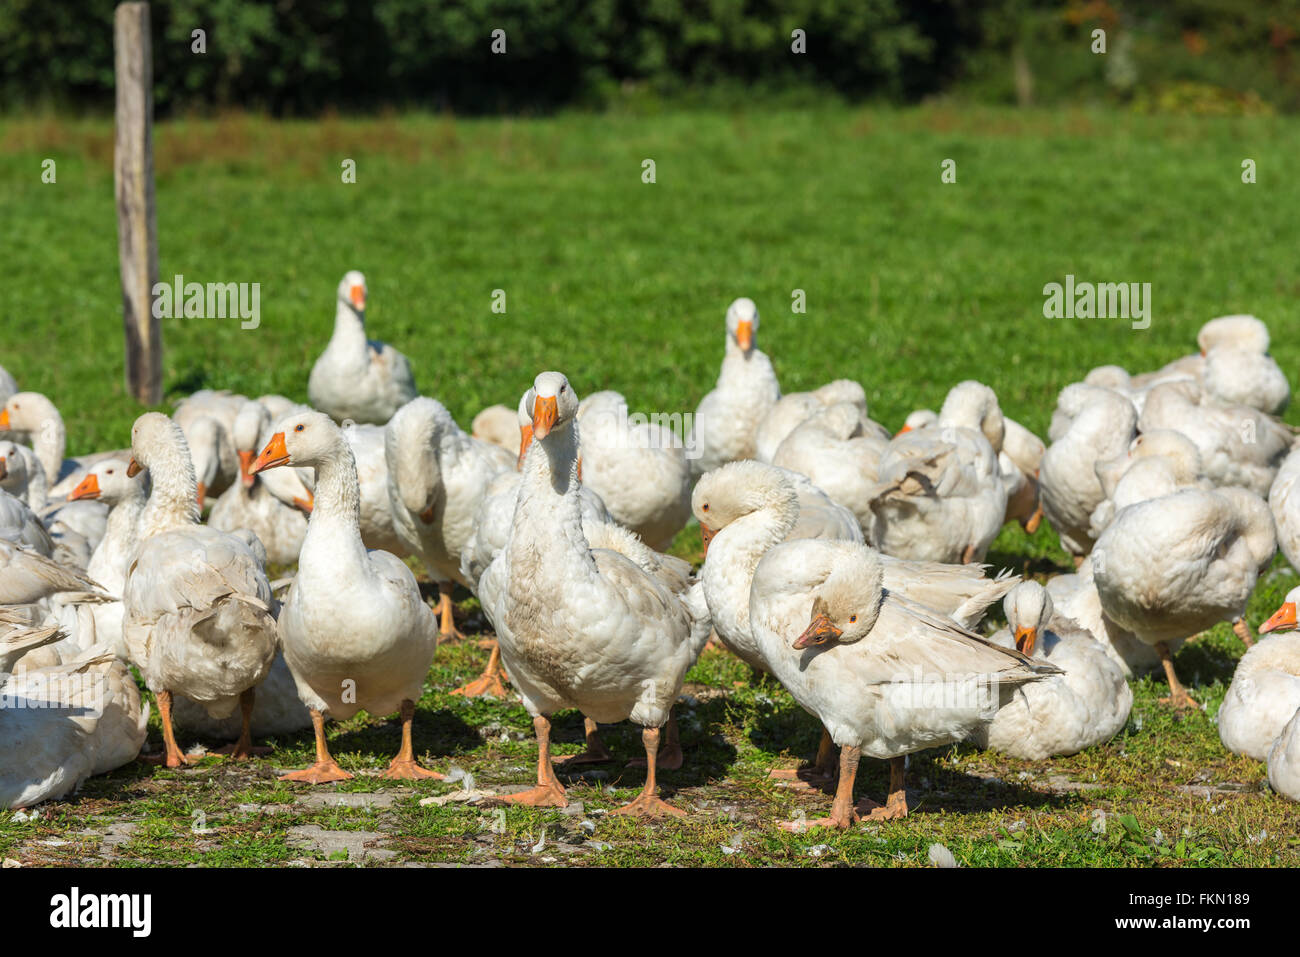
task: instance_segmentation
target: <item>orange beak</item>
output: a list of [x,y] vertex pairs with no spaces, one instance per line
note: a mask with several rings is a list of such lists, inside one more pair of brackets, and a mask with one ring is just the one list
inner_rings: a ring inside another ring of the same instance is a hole
[[895,437],[902,435],[913,430],[913,427],[908,424],[904,424],[895,434]]
[[517,470],[521,470],[524,458],[533,440],[534,433],[532,425],[524,425],[520,427],[521,438],[517,464]]
[[702,523],[700,523],[700,529],[704,552],[706,558],[710,543],[718,531]]
[[533,434],[535,439],[544,439],[558,419],[558,405],[556,397],[544,397],[538,396],[535,401],[532,419]]
[[1259,629],[1259,634],[1282,630],[1294,630],[1297,626],[1297,607],[1295,602],[1285,602]]
[[306,514],[310,515],[314,507],[314,496],[310,490],[308,490],[306,499],[299,497],[294,497],[292,500],[293,504],[302,510]]
[[742,321],[737,324],[736,333],[736,340],[741,349],[747,352],[752,348],[753,344],[754,331],[752,322],[746,321]]
[[86,475],[78,485],[68,494],[68,500],[73,501],[85,499],[97,499],[101,493],[96,474],[91,473]]
[[7,408],[0,408],[0,430],[10,430],[10,418]]
[[1029,627],[1022,627],[1015,630],[1015,646],[1018,651],[1027,656],[1032,656],[1036,643],[1037,634],[1035,628]]
[[197,482],[196,497],[198,506],[201,511],[204,506],[206,497],[206,487],[205,483],[200,481],[201,482]]
[[8,473],[5,457],[0,457],[0,481],[7,477]]
[[365,287],[361,285],[351,285],[349,292],[350,299],[354,307],[358,310],[364,310],[366,298],[365,291]]
[[134,477],[144,470],[132,456],[128,465],[127,475],[132,478]]
[[241,479],[245,487],[252,487],[255,482],[255,476],[250,472],[250,468],[253,462],[254,456],[252,450],[242,450],[238,452]]
[[268,469],[289,464],[290,458],[285,445],[285,436],[283,432],[276,432],[250,468],[250,472],[255,474]]
[[795,641],[792,647],[797,650],[824,644],[828,640],[839,638],[843,631],[834,626],[825,614],[819,614],[812,621],[809,626]]

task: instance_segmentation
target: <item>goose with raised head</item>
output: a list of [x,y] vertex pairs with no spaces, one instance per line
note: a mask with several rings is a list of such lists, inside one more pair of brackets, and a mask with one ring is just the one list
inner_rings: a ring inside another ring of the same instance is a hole
[[[296,563],[306,532],[307,522],[306,513],[311,509],[311,494],[297,482],[296,470],[283,470],[265,475],[253,475],[250,470],[253,461],[263,445],[263,438],[269,439],[270,413],[262,403],[247,400],[236,417],[231,437],[238,458],[239,478],[213,504],[207,521],[211,527],[226,531],[244,528],[254,533],[264,547],[268,560],[281,566]],[[271,490],[278,474],[298,485],[302,492],[299,508],[285,503]]]
[[550,760],[550,716],[564,708],[578,708],[594,722],[614,722],[628,719],[641,726],[647,766],[646,783],[637,799],[615,812],[647,816],[683,813],[657,797],[656,771],[661,727],[666,723],[686,673],[707,640],[707,630],[694,618],[688,592],[678,592],[619,552],[591,546],[583,530],[578,477],[578,398],[563,374],[546,371],[536,377],[533,390],[533,441],[525,456],[514,522],[506,546],[484,575],[485,586],[499,575],[502,605],[495,618],[503,661],[533,720],[539,747],[537,786],[526,793],[504,796],[504,800],[532,805],[566,806],[566,797]]
[[499,447],[466,436],[440,401],[420,396],[398,409],[383,430],[390,512],[395,532],[410,553],[417,555],[440,590],[440,639],[464,638],[455,628],[452,610],[452,584],[471,585],[461,571],[461,554],[473,532],[475,514],[493,478],[514,468],[514,458]]
[[307,385],[310,404],[342,424],[347,421],[383,425],[403,405],[416,397],[418,393],[407,357],[387,343],[367,339],[365,321],[367,290],[365,278],[359,271],[350,270],[341,280],[337,288],[335,326],[327,347],[312,367]]
[[858,407],[863,417],[867,416],[867,402],[865,390],[860,383],[846,379],[837,379],[811,391],[785,394],[775,403],[759,423],[755,433],[756,458],[761,461],[771,463],[783,441],[800,425],[828,406],[847,402]]
[[285,465],[315,468],[315,500],[296,573],[278,618],[281,647],[303,703],[310,709],[315,736],[316,760],[310,767],[284,775],[282,779],[321,783],[352,778],[329,754],[324,733],[325,715],[342,721],[363,709],[376,716],[399,712],[402,721],[401,746],[383,776],[392,779],[442,778],[441,774],[421,766],[414,752],[411,731],[416,705],[438,641],[438,619],[422,599],[413,573],[398,557],[384,551],[367,551],[360,534],[361,502],[355,459],[343,433],[326,414],[307,410],[282,419],[250,470],[255,474]]
[[100,459],[112,456],[121,457],[127,454],[124,450],[101,452],[65,459],[67,436],[65,423],[56,406],[47,396],[34,392],[18,392],[6,399],[0,413],[0,434],[7,431],[28,440],[43,469],[49,499],[63,498],[79,481],[86,468]]
[[1048,661],[1063,671],[1024,687],[1001,708],[989,723],[972,734],[973,744],[1027,760],[1040,760],[1056,755],[1070,755],[1109,740],[1125,726],[1134,700],[1121,667],[1108,656],[1103,646],[1077,624],[1056,614],[1050,595],[1038,581],[1021,581],[1002,600],[1008,624],[989,639],[993,644],[1015,649],[1035,659]]
[[871,524],[863,527],[867,540],[887,554],[898,557],[947,563],[980,561],[1004,522],[1007,499],[997,459],[1006,429],[994,391],[971,379],[953,387],[946,398],[935,426],[912,430],[894,437],[879,460],[878,483],[868,494]]
[[668,548],[690,517],[691,468],[681,438],[659,422],[630,422],[625,397],[614,391],[601,391],[585,397],[577,414],[582,431],[581,482],[598,494],[615,521],[633,531],[651,548],[660,551]]
[[780,387],[769,357],[757,347],[759,316],[756,305],[748,297],[734,300],[727,310],[724,356],[716,386],[700,401],[686,445],[696,456],[691,461],[692,474],[697,476],[732,461],[754,458],[756,453],[755,432],[759,423],[780,398]]
[[255,701],[255,690],[269,672],[276,649],[276,603],[259,557],[242,537],[199,524],[195,473],[181,426],[160,413],[145,413],[134,422],[128,477],[147,469],[151,483],[150,495],[138,522],[139,543],[127,569],[123,592],[123,639],[131,662],[137,666],[158,702],[165,748],[164,763],[175,768],[187,762],[176,741],[171,715],[173,694],[180,693],[206,708],[213,717],[225,717],[239,707],[243,729],[238,742],[228,751],[233,759],[245,759],[260,750],[252,747],[249,723]]
[[[785,825],[791,829],[822,825],[848,829],[864,811],[872,819],[897,819],[908,814],[904,772],[906,754],[958,742],[989,721],[1015,688],[1060,669],[990,643],[937,612],[887,588],[880,554],[864,545],[804,539],[779,545],[767,552],[755,570],[750,602],[751,632],[763,658],[801,706],[820,719],[832,742],[840,747],[839,781],[829,818]],[[890,787],[884,806],[865,799],[859,811],[852,799],[858,763],[863,755],[890,760]]]
[[[1091,520],[1093,512],[1106,496],[1096,470],[1096,463],[1117,457],[1127,450],[1136,433],[1137,411],[1125,397],[1111,390],[1075,383],[1064,389],[1058,399],[1053,431],[1058,435],[1044,453],[1039,473],[1040,497],[1044,514],[1059,537],[1063,548],[1079,561],[1091,551],[1094,541]],[[1069,424],[1061,431],[1056,430],[1057,415]]]
[[1211,490],[1191,488],[1129,506],[1117,513],[1096,543],[1092,554],[1093,577],[1104,614],[1157,651],[1171,691],[1167,701],[1179,708],[1200,707],[1177,678],[1169,641],[1188,638],[1220,622],[1241,619],[1260,572],[1276,553],[1275,529],[1266,503],[1256,495],[1240,487]]

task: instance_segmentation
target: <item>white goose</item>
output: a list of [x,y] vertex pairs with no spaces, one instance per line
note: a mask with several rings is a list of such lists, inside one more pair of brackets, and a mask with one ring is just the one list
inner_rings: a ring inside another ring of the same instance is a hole
[[1261,569],[1270,562],[1276,550],[1274,526],[1265,501],[1240,488],[1209,490],[1190,488],[1130,506],[1118,512],[1096,543],[1092,556],[1093,576],[1104,614],[1154,649],[1160,655],[1170,690],[1168,701],[1178,708],[1199,707],[1179,681],[1172,660],[1171,640],[1188,638],[1220,621],[1241,619]]
[[780,388],[769,358],[756,345],[759,322],[758,310],[752,300],[740,297],[731,304],[726,315],[726,333],[724,357],[716,387],[700,401],[686,446],[698,454],[691,461],[693,475],[700,475],[730,461],[754,458],[756,453],[755,431],[759,423],[780,397]]
[[1091,515],[1106,495],[1096,471],[1096,463],[1114,458],[1126,452],[1136,433],[1137,411],[1126,397],[1110,390],[1082,384],[1066,386],[1059,396],[1051,433],[1055,437],[1043,456],[1039,474],[1040,496],[1044,514],[1060,538],[1062,547],[1079,561],[1092,550],[1093,542]]
[[1276,525],[1278,544],[1284,555],[1293,568],[1300,570],[1300,449],[1296,449],[1289,454],[1281,465],[1268,493],[1268,503]]
[[1267,495],[1278,470],[1293,442],[1294,430],[1276,419],[1248,406],[1226,404],[1215,399],[1193,380],[1164,383],[1152,389],[1143,408],[1139,426],[1144,433],[1158,429],[1171,429],[1182,433],[1196,444],[1206,476],[1217,486],[1242,486],[1263,497]]
[[138,524],[139,545],[127,569],[123,593],[123,637],[129,656],[158,700],[168,768],[181,766],[186,760],[176,743],[171,717],[173,693],[180,693],[204,706],[215,717],[227,716],[239,705],[244,730],[230,754],[240,760],[254,753],[248,728],[257,686],[267,675],[276,649],[275,601],[260,561],[243,538],[199,524],[194,470],[180,425],[157,412],[138,417],[132,429],[132,456],[128,476],[147,468],[153,487]]
[[828,406],[846,402],[857,406],[865,419],[867,412],[866,392],[861,384],[852,380],[841,379],[832,381],[812,391],[784,394],[771,408],[759,423],[755,433],[756,458],[761,461],[771,463],[780,445],[795,428]]
[[[311,494],[298,482],[295,470],[285,470],[266,476],[254,475],[248,470],[263,444],[263,436],[269,441],[270,411],[259,402],[247,401],[235,418],[231,437],[238,458],[239,478],[213,504],[208,520],[210,527],[226,531],[244,528],[254,533],[265,548],[268,560],[279,565],[288,565],[297,561],[307,527],[306,513],[311,509]],[[300,503],[298,507],[284,502],[271,488],[280,475],[301,489],[302,496],[292,496]]]
[[303,702],[310,709],[316,742],[316,761],[310,767],[284,775],[281,779],[320,783],[351,778],[329,755],[324,733],[325,714],[342,721],[363,708],[376,716],[400,711],[402,727],[401,747],[383,776],[392,779],[440,778],[441,774],[422,767],[414,754],[411,731],[415,708],[437,644],[438,619],[421,598],[414,575],[398,557],[382,551],[366,551],[360,532],[360,494],[354,457],[342,431],[324,414],[307,410],[284,418],[250,470],[255,473],[285,465],[313,467],[316,471],[315,502],[295,576],[280,612],[279,630],[284,656]]
[[550,761],[550,714],[565,708],[577,708],[597,723],[630,720],[642,726],[647,768],[645,788],[633,802],[615,812],[648,816],[681,812],[656,796],[656,769],[661,727],[666,723],[685,674],[707,639],[707,627],[692,617],[685,588],[677,592],[619,552],[591,547],[583,531],[577,467],[579,440],[576,418],[579,401],[563,374],[544,371],[534,381],[533,442],[525,456],[515,520],[506,548],[484,575],[485,591],[499,575],[502,606],[494,617],[503,660],[533,719],[540,749],[536,788],[503,799],[531,805],[566,806],[565,794]]
[[691,469],[679,437],[656,422],[629,423],[627,400],[617,392],[603,391],[584,397],[577,417],[582,429],[581,482],[598,494],[615,520],[637,534],[650,548],[661,551],[669,547],[690,516]]
[[1300,707],[1300,633],[1293,631],[1297,626],[1297,603],[1300,599],[1300,588],[1290,590],[1279,608],[1259,629],[1261,635],[1275,633],[1250,647],[1238,663],[1231,682],[1217,715],[1220,739],[1228,750],[1266,762],[1274,745]]
[[1194,444],[1180,433],[1169,430],[1155,430],[1137,436],[1123,455],[1094,465],[1105,497],[1094,510],[1090,519],[1091,533],[1094,539],[1099,536],[1118,511],[1130,505],[1169,494],[1187,487],[1210,487],[1201,470],[1199,454]]
[[470,582],[461,572],[461,554],[473,532],[475,515],[493,478],[513,469],[515,458],[499,447],[466,436],[440,401],[420,396],[398,409],[384,429],[385,457],[390,511],[395,532],[409,552],[418,556],[440,589],[440,636],[442,640],[464,637],[455,629],[452,610],[452,583],[470,586]]
[[87,777],[111,771],[135,759],[146,738],[148,711],[126,666],[102,647],[66,664],[11,673],[15,659],[43,644],[58,641],[64,636],[54,628],[36,631],[12,630],[0,637],[0,696],[8,705],[0,709],[0,808],[18,809],[65,795],[78,789]]
[[383,424],[403,405],[418,395],[408,358],[386,343],[367,339],[365,324],[367,290],[364,276],[357,270],[347,272],[338,285],[334,331],[327,347],[313,366],[308,380],[308,393],[310,404],[340,422]]
[[1007,501],[997,459],[1005,428],[997,400],[990,388],[969,380],[950,389],[935,426],[902,432],[892,440],[879,461],[879,482],[869,495],[872,521],[865,537],[883,552],[899,557],[948,563],[980,561],[1003,524]]
[[875,487],[880,459],[889,444],[890,435],[883,427],[869,419],[856,404],[843,402],[825,406],[792,430],[777,449],[771,460],[774,465],[802,473],[834,500],[851,510],[864,530],[871,528],[874,520],[870,504]]
[[520,448],[520,438],[518,430],[516,412],[501,404],[494,404],[483,409],[473,419],[471,425],[471,434],[473,438],[501,447],[513,456],[518,456]]
[[[863,545],[807,540],[781,544],[765,554],[754,575],[750,612],[752,633],[765,660],[798,703],[821,720],[832,741],[841,748],[839,780],[830,817],[806,823],[848,828],[859,819],[853,803],[854,780],[861,755],[891,760],[888,803],[874,806],[868,817],[893,820],[907,814],[904,755],[960,741],[989,720],[1014,688],[1058,668],[991,644],[938,613],[884,587],[881,555]],[[800,830],[805,824],[786,825]]]
[[27,437],[44,471],[48,496],[53,499],[62,498],[80,481],[81,473],[97,460],[111,456],[122,457],[125,451],[101,452],[68,459],[64,458],[67,436],[64,420],[53,402],[44,395],[33,392],[19,392],[9,396],[0,412],[0,432],[10,431]]
[[1015,649],[1035,659],[1048,661],[1064,672],[1019,689],[986,726],[978,729],[971,739],[976,745],[1028,760],[1040,760],[1056,755],[1070,755],[1109,740],[1126,724],[1134,700],[1122,669],[1109,657],[1102,645],[1074,622],[1056,615],[1048,591],[1035,581],[1023,581],[1009,591],[1003,602],[1009,624],[990,638],[991,643]]

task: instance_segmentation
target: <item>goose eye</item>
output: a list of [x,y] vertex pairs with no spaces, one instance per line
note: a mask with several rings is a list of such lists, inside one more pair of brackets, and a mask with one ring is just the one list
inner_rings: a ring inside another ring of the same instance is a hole
[[857,619],[856,614],[849,616],[848,623],[852,624],[856,623]]
[[702,505],[702,511],[706,511],[705,512],[709,511],[709,507],[711,507],[706,503]]
[[105,473],[109,475],[114,474],[114,470],[110,469],[109,469],[105,471],[107,472]]
[[295,426],[295,432],[302,432],[305,428],[305,424],[299,424]]

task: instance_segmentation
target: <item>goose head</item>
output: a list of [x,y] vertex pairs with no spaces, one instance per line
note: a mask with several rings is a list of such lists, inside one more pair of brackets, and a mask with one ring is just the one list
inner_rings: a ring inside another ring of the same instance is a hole
[[533,438],[539,441],[544,440],[554,431],[570,428],[575,420],[580,403],[566,376],[558,372],[549,371],[541,373],[535,378],[533,387],[525,397],[531,396],[531,421]]
[[1274,613],[1258,630],[1260,634],[1295,630],[1297,626],[1297,602],[1300,602],[1300,587],[1293,589],[1286,595],[1283,603]]
[[1050,595],[1039,582],[1027,580],[1019,583],[1008,592],[1003,601],[1003,607],[1007,617],[1008,625],[1014,635],[1016,649],[1026,656],[1032,656],[1040,634],[1046,628],[1054,610]]
[[0,443],[0,487],[12,495],[19,496],[26,490],[29,479],[26,459],[20,451],[16,443],[7,440]]
[[968,428],[982,433],[989,441],[996,453],[1001,451],[1005,433],[1005,422],[996,395],[992,389],[974,380],[966,380],[953,387],[947,395],[939,413],[939,422],[944,426]]
[[743,297],[737,299],[729,306],[726,316],[726,326],[729,342],[734,342],[746,356],[755,348],[757,332],[759,327],[759,314],[755,303],[751,299]]
[[938,415],[930,409],[920,409],[914,411],[907,416],[903,425],[895,435],[901,435],[911,431],[936,425],[939,419]]
[[726,464],[702,476],[692,493],[691,508],[699,523],[706,558],[710,542],[720,530],[735,521],[765,507],[775,506],[797,518],[798,502],[795,488],[779,469],[753,460],[744,460]]
[[249,400],[240,407],[232,425],[231,437],[238,456],[241,482],[247,487],[252,487],[256,479],[250,468],[258,452],[260,438],[271,423],[270,411],[259,402]]
[[[179,424],[164,414],[156,412],[147,412],[138,417],[132,427],[131,440],[131,456],[127,468],[127,476],[131,478],[146,470],[150,472],[154,493],[166,488],[169,501],[181,496],[190,499],[188,508],[192,507],[198,496],[191,496],[195,478],[194,467],[185,435]],[[197,520],[197,512],[192,512],[193,517]]]
[[349,270],[343,277],[338,285],[337,298],[340,305],[348,307],[359,316],[363,316],[366,308],[367,292],[365,277],[359,270]]
[[129,462],[115,458],[100,460],[89,469],[86,475],[67,497],[71,501],[89,499],[102,501],[111,506],[144,495],[143,485],[139,480],[128,476]]
[[251,473],[256,474],[270,469],[288,465],[299,467],[316,467],[336,457],[348,447],[342,432],[329,416],[313,410],[304,410],[285,417],[275,426],[275,431],[250,468]]
[[851,549],[836,561],[830,574],[814,589],[810,621],[807,627],[792,643],[795,650],[839,644],[852,644],[867,637],[877,620],[883,595],[882,584],[883,567],[879,554],[866,547],[859,546]]
[[1197,342],[1203,356],[1218,348],[1235,348],[1251,351],[1261,355],[1268,352],[1270,339],[1267,327],[1260,319],[1251,315],[1229,315],[1215,318],[1205,323],[1197,334]]
[[52,402],[44,394],[33,392],[19,392],[9,396],[0,412],[0,431],[31,433],[38,431],[47,420],[58,413]]

